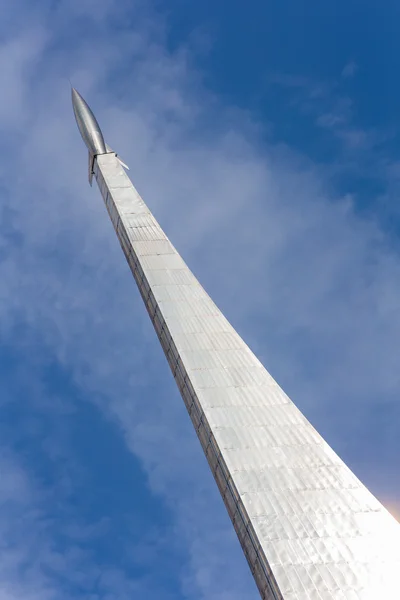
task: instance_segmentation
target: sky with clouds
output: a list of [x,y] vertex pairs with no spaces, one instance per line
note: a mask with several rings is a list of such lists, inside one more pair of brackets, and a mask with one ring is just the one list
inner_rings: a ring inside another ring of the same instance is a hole
[[399,81],[400,42],[396,27],[400,10],[395,0],[385,0],[385,10],[376,3],[340,0],[328,6],[322,2],[239,0],[190,3],[183,0],[36,0],[0,0],[0,212],[0,410],[0,600],[153,600],[254,600],[259,597],[231,526],[97,190],[88,186],[86,152],[72,116],[69,79],[89,102],[103,128],[106,140],[130,166],[133,182],[200,281],[275,378],[355,473],[395,515],[400,513],[400,409],[399,398],[400,285],[399,204],[400,178]]

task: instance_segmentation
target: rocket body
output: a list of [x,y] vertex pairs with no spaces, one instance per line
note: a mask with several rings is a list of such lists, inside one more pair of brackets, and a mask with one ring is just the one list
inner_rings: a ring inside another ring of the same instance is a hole
[[[88,175],[90,186],[92,183],[92,179],[94,172],[94,165],[96,156],[111,153],[117,154],[105,143],[103,135],[99,125],[93,113],[87,103],[74,87],[71,91],[73,108],[76,121],[83,140],[88,149]],[[119,157],[118,160],[125,169],[130,169]]]
[[88,105],[76,89],[72,88],[71,92],[73,108],[76,121],[83,140],[89,151],[88,162],[88,176],[90,185],[92,185],[92,180],[95,157],[100,154],[106,154],[107,150],[103,135],[99,125],[93,113]]
[[99,125],[93,113],[88,105],[76,89],[72,87],[72,103],[76,121],[83,140],[88,148],[90,154],[94,156],[107,153],[105,142]]

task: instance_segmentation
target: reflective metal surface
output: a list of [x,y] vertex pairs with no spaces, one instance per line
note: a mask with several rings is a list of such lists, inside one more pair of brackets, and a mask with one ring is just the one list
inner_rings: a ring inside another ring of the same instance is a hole
[[[75,118],[82,137],[89,151],[88,160],[88,177],[90,185],[92,185],[92,179],[94,172],[94,165],[97,155],[108,153],[112,153],[117,155],[105,142],[99,125],[93,113],[87,103],[75,88],[71,88],[72,101]],[[129,170],[129,168],[118,156],[118,160],[125,169]]]
[[93,113],[88,105],[83,98],[75,88],[72,88],[71,92],[73,108],[76,121],[83,140],[88,148],[90,154],[94,156],[98,154],[104,154],[107,152],[105,142],[99,125]]
[[98,155],[93,169],[108,211],[129,264],[236,531],[262,597],[268,600],[400,600],[400,525],[371,494],[326,443],[273,379],[218,309],[193,275],[168,239],[124,172],[114,154]]

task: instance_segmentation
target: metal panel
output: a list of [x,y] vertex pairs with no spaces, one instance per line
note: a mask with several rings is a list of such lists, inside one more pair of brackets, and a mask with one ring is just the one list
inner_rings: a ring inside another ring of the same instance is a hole
[[97,156],[94,171],[112,221],[192,421],[262,597],[266,600],[398,600],[400,596],[400,526],[342,462],[280,388],[224,317],[191,273],[139,196],[113,154]]

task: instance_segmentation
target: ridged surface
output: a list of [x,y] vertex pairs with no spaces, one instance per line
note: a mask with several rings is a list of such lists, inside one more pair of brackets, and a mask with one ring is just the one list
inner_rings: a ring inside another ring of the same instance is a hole
[[224,317],[190,271],[161,229],[113,154],[98,156],[95,174],[109,214],[214,476],[261,594],[265,600],[400,600],[400,525],[361,483],[326,443],[281,389]]

